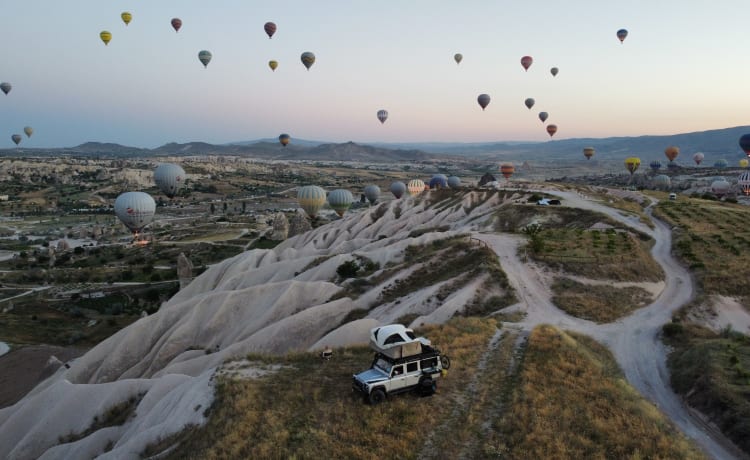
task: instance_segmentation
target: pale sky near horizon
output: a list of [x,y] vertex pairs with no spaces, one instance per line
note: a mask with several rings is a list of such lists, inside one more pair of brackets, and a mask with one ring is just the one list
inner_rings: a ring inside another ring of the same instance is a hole
[[[546,110],[559,130],[553,139],[682,133],[750,124],[747,114],[750,37],[745,22],[750,13],[748,0],[612,1],[591,0],[514,2],[421,0],[373,2],[350,0],[253,2],[234,0],[211,2],[193,0],[127,1],[75,0],[71,2],[5,0],[0,18],[3,52],[0,79],[14,85],[9,95],[0,94],[0,148],[14,147],[10,136],[32,125],[35,134],[20,147],[60,147],[95,141],[153,148],[168,142],[203,141],[217,143],[276,137],[283,131],[296,138],[341,142],[403,142],[542,141],[550,139],[536,114]],[[317,61],[308,72],[299,59],[303,51],[314,51]],[[214,54],[206,70],[196,57],[203,48]],[[262,28],[266,21],[274,21],[279,29],[270,41]],[[487,93],[493,99],[484,112],[477,103],[479,93]],[[526,73],[519,62],[522,55],[531,55],[535,61]],[[177,34],[169,24],[172,17],[182,18],[183,26]],[[379,108],[390,111],[384,126],[375,117]],[[114,36],[107,47],[98,38],[102,29]],[[122,11],[132,12],[133,21],[126,27],[119,16]],[[622,45],[615,35],[620,27],[630,32]],[[530,111],[523,104],[528,96],[537,101]],[[266,64],[273,58],[280,63],[275,73]],[[454,53],[464,54],[459,66],[453,60]],[[549,73],[552,66],[560,68],[556,78]]]

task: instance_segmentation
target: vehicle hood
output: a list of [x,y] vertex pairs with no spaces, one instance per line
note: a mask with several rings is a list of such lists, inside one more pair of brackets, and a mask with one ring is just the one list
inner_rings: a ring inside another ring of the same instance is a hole
[[356,375],[355,374],[355,378],[359,380],[368,384],[374,383],[388,379],[388,375],[381,370],[372,368]]

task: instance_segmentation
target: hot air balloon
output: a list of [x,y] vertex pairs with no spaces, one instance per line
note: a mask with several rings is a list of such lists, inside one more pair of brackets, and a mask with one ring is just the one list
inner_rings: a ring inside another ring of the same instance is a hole
[[270,60],[268,64],[272,71],[276,71],[275,70],[278,66],[278,62],[274,60]]
[[662,165],[660,161],[656,160],[650,162],[649,166],[653,171],[657,171],[661,169]]
[[552,67],[550,70],[551,73],[554,78],[558,73],[559,71],[560,70],[556,67]]
[[530,56],[523,56],[520,61],[523,68],[527,71],[530,66],[531,66],[533,62],[533,58]]
[[693,156],[693,161],[697,164],[695,165],[700,165],[704,158],[705,157],[703,153],[699,152],[696,152]]
[[319,186],[309,185],[298,188],[297,197],[299,205],[307,214],[310,218],[315,218],[326,202],[326,191]]
[[583,155],[588,159],[590,159],[595,153],[595,149],[592,147],[585,147],[583,150]]
[[380,188],[376,185],[369,185],[364,188],[363,192],[366,198],[370,203],[371,205],[376,203],[379,198],[381,192]]
[[653,184],[654,188],[658,189],[667,190],[671,187],[671,180],[669,176],[662,174],[653,177]]
[[163,163],[158,165],[154,172],[154,179],[157,186],[167,197],[172,198],[178,193],[180,188],[184,185],[186,174],[182,167],[176,164],[168,163]]
[[546,127],[547,134],[548,133],[552,138],[557,131],[557,127],[555,124],[551,124]]
[[100,39],[104,42],[105,46],[111,41],[112,35],[109,31],[101,31],[100,34]]
[[381,124],[384,124],[388,117],[388,113],[386,110],[382,109],[377,112],[377,117]]
[[290,135],[284,133],[280,135],[279,136],[279,142],[280,142],[282,146],[286,147],[289,143],[291,138],[290,139]]
[[503,163],[502,165],[501,163],[500,171],[502,175],[506,178],[506,180],[510,178],[513,174],[515,170],[514,165],[511,163]]
[[549,115],[548,114],[547,112],[539,112],[538,117],[543,123],[547,120]]
[[171,24],[175,32],[179,32],[180,29],[182,25],[182,20],[178,18],[172,18],[171,20]]
[[738,178],[738,185],[746,196],[750,194],[750,171],[747,171],[740,174]]
[[535,102],[536,101],[532,98],[528,98],[526,99],[525,99],[524,103],[528,109],[530,109],[534,106]]
[[453,189],[457,189],[461,187],[461,180],[459,177],[455,176],[449,176],[447,180],[448,186]]
[[748,157],[750,157],[750,134],[744,134],[739,140],[739,145]]
[[425,190],[425,184],[422,180],[418,179],[412,179],[407,184],[407,190],[409,194],[413,196],[419,194]]
[[720,168],[725,168],[729,165],[728,164],[727,160],[723,159],[719,159],[714,163],[714,167],[717,168],[722,169]]
[[750,160],[746,159],[748,158],[744,158],[739,160],[739,166],[742,168],[747,168],[750,164]]
[[619,29],[616,34],[618,39],[623,43],[628,34],[628,31],[625,29]]
[[407,190],[406,185],[402,182],[398,181],[394,181],[390,186],[390,190],[396,199],[400,199],[406,191]]
[[33,128],[29,126],[27,126],[23,128],[24,132],[27,136],[29,138],[32,136],[33,132]]
[[203,50],[198,53],[198,58],[200,61],[204,66],[204,68],[207,68],[207,66],[210,62],[212,58],[212,54],[211,52],[206,50]]
[[152,221],[155,211],[156,205],[154,200],[149,194],[142,192],[125,192],[117,197],[114,204],[114,210],[116,215],[125,226],[133,233],[137,235],[140,231]]
[[1,84],[0,82],[0,91],[1,89],[3,93],[7,95],[11,90],[12,89],[12,85],[10,83],[6,82],[2,82]]
[[632,176],[639,167],[641,163],[641,162],[640,158],[634,157],[630,157],[626,158],[624,163],[626,168],[630,173]]
[[490,102],[490,96],[487,94],[482,93],[478,96],[477,100],[479,104],[483,111],[486,107],[487,107]]
[[264,25],[264,29],[269,38],[270,40],[276,31],[277,27],[275,23],[273,22],[266,22]]
[[327,200],[331,208],[342,218],[344,214],[350,207],[354,200],[352,194],[349,190],[341,189],[337,189],[330,192],[328,196]]
[[454,59],[457,64],[460,64],[461,60],[462,62],[463,57],[461,53],[457,53],[454,55]]
[[12,141],[17,145],[19,145],[22,139],[22,136],[19,134],[13,134],[11,137]]
[[713,181],[711,185],[711,190],[713,194],[720,198],[726,195],[729,191],[732,185],[727,181],[723,179]]
[[448,187],[447,177],[441,174],[437,174],[432,177],[428,185],[430,189],[443,189]]
[[678,147],[674,146],[670,146],[666,148],[664,152],[666,157],[668,158],[670,162],[674,160],[679,154],[680,151]]
[[316,59],[314,54],[313,53],[308,51],[301,54],[301,60],[303,64],[309,72],[310,67],[314,64]]
[[132,18],[132,14],[129,12],[125,12],[121,13],[121,18],[123,22],[124,22],[126,26],[131,22]]

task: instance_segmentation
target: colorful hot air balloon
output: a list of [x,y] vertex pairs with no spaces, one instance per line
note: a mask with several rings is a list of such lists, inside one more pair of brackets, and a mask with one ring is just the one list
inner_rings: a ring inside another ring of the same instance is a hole
[[656,160],[650,162],[649,166],[653,171],[657,171],[661,169],[662,165],[660,161]]
[[705,157],[703,153],[701,152],[696,152],[693,156],[693,161],[697,164],[695,165],[700,165],[704,158]]
[[671,187],[671,180],[669,176],[662,174],[653,177],[653,184],[654,188],[658,189],[667,190]]
[[418,179],[412,179],[407,184],[407,190],[410,195],[414,196],[424,191],[425,189],[425,184],[422,180]]
[[588,159],[590,159],[595,153],[595,149],[592,147],[585,147],[583,150],[583,155]]
[[204,68],[207,68],[207,66],[210,62],[212,58],[212,54],[211,52],[206,50],[203,50],[198,53],[198,58],[200,62],[204,65]]
[[747,171],[740,174],[738,178],[738,185],[746,196],[750,196],[750,171]]
[[744,134],[739,140],[739,145],[748,157],[750,157],[750,134]]
[[338,217],[343,217],[344,213],[350,208],[354,200],[352,194],[349,190],[341,189],[337,189],[330,192],[327,199],[329,206],[340,216]]
[[448,186],[453,189],[457,189],[461,187],[461,180],[459,177],[455,176],[449,176],[447,180]]
[[547,120],[549,115],[548,114],[547,112],[539,112],[538,117],[543,123]]
[[380,124],[384,124],[388,117],[388,113],[386,110],[382,109],[376,113],[378,120],[382,123]]
[[731,184],[727,181],[723,179],[713,181],[710,187],[713,194],[720,198],[724,196],[728,193],[731,188]]
[[678,156],[680,151],[678,147],[674,146],[669,146],[664,150],[665,155],[670,162],[675,160],[674,159]]
[[457,53],[454,55],[454,59],[457,64],[460,64],[461,60],[462,62],[463,57],[461,53]]
[[123,22],[124,22],[126,26],[131,22],[132,18],[132,14],[129,12],[125,12],[121,13],[121,18]]
[[623,43],[628,34],[628,31],[625,29],[619,29],[616,34],[618,39]]
[[141,230],[151,222],[155,213],[156,204],[154,200],[149,194],[142,192],[125,192],[117,197],[114,204],[114,210],[116,215],[125,226],[133,233],[137,235]]
[[630,173],[632,175],[639,167],[641,163],[641,162],[640,158],[636,157],[629,157],[627,158],[626,158],[624,163],[626,168]]
[[100,32],[100,39],[104,42],[105,46],[111,41],[112,35],[110,32],[105,30]]
[[551,124],[546,127],[547,134],[548,133],[552,138],[557,131],[557,127],[555,124]]
[[282,146],[286,147],[289,143],[291,139],[289,134],[284,133],[280,135],[279,136],[279,142],[280,142]]
[[10,83],[6,82],[2,82],[1,84],[0,82],[0,91],[1,89],[3,93],[7,95],[11,90],[12,89],[12,85]]
[[480,94],[477,98],[477,100],[479,104],[483,111],[486,107],[487,107],[490,102],[490,98],[491,99],[489,95],[482,93],[484,94]]
[[33,128],[29,126],[27,126],[23,128],[24,132],[27,136],[29,138],[32,136],[33,132]]
[[431,190],[437,189],[444,189],[448,187],[447,177],[442,174],[435,174],[431,179],[428,185]]
[[266,22],[264,25],[264,29],[269,38],[270,40],[276,31],[277,29],[277,25],[273,22]]
[[507,179],[508,181],[513,174],[515,170],[514,165],[511,163],[503,163],[502,165],[501,163],[500,171],[502,175]]
[[376,185],[369,185],[364,188],[363,192],[365,196],[365,198],[369,201],[371,205],[375,204],[379,198],[381,192],[380,188]]
[[180,188],[184,185],[186,174],[183,168],[177,164],[167,163],[163,163],[158,165],[154,172],[154,179],[157,186],[168,198],[173,198],[178,193]]
[[390,186],[390,190],[396,199],[400,199],[406,191],[407,190],[406,185],[402,182],[398,181],[394,181]]
[[301,54],[301,58],[300,56],[301,61],[308,71],[309,71],[310,67],[314,64],[316,59],[315,55],[311,52],[308,51]]
[[744,158],[739,160],[739,167],[743,168],[747,168],[750,164],[750,160],[746,159],[748,158]]
[[179,31],[182,26],[182,20],[178,18],[172,18],[171,20],[171,24],[175,32],[180,32]]
[[524,102],[525,106],[530,110],[534,105],[535,104],[535,100],[532,98],[526,98]]
[[530,56],[523,56],[520,61],[523,68],[527,71],[530,66],[531,66],[533,62],[533,58]]
[[309,185],[298,188],[297,197],[299,205],[307,214],[310,218],[315,218],[326,202],[326,191],[319,186]]
[[552,67],[550,70],[551,73],[554,78],[558,73],[559,71],[560,70],[556,67]]
[[22,136],[19,134],[13,134],[11,137],[12,141],[17,145],[19,145],[22,139]]
[[275,70],[278,66],[278,62],[274,60],[270,60],[268,64],[272,71],[276,71]]

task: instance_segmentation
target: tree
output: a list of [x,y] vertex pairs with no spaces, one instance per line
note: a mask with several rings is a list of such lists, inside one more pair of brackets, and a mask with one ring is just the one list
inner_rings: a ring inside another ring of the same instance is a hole
[[338,266],[337,270],[337,274],[342,278],[346,279],[347,278],[351,278],[356,277],[357,273],[359,270],[359,266],[357,262],[353,260],[350,260],[345,262]]

